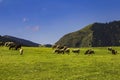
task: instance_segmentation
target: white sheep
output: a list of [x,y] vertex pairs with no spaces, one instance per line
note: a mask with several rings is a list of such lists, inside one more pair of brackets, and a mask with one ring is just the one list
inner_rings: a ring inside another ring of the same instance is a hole
[[19,51],[21,56],[23,53],[23,49],[21,48]]

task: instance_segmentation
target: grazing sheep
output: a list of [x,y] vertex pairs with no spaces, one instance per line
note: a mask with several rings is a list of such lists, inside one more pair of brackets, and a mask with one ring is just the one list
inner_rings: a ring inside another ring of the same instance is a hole
[[14,49],[15,49],[16,44],[15,46],[15,44],[11,44],[10,46],[9,44],[9,50]]
[[14,42],[5,42],[4,46],[8,47],[15,44]]
[[87,54],[95,54],[95,52],[91,49],[87,50],[84,54],[86,55]]
[[62,49],[55,49],[54,52],[55,53],[61,54],[60,53],[64,54],[64,50]]
[[74,53],[78,53],[79,54],[80,53],[80,49],[73,49],[72,52]]
[[57,54],[62,53],[64,54],[65,53],[69,54],[67,53],[70,53],[70,49],[66,46],[57,45],[53,45],[52,48],[52,49],[56,49],[54,51],[54,53],[59,53]]
[[117,51],[113,49],[111,51],[113,55],[116,55],[117,53]]
[[85,55],[89,53],[89,50],[88,50],[84,53]]
[[21,48],[19,51],[21,56],[23,53],[23,49]]
[[107,49],[114,55],[118,54],[116,53],[118,52],[110,47]]
[[55,49],[53,53],[58,53],[59,51],[59,49]]
[[55,48],[60,49],[65,49],[66,46],[57,45],[57,47]]
[[16,50],[20,49],[21,47],[21,45],[13,44],[9,46],[9,50],[13,49]]
[[15,48],[15,50],[21,49],[21,45],[16,45]]
[[112,51],[112,47],[108,47],[108,51]]
[[66,53],[69,54],[70,53],[70,49],[66,47],[65,47],[61,49],[58,49],[58,48],[54,50],[54,53],[58,53],[58,54],[62,53],[62,54]]
[[70,53],[70,48],[67,48],[63,51],[68,54]]

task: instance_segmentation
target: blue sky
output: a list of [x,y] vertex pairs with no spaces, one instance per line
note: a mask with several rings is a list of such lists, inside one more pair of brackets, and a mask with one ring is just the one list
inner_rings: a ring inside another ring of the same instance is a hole
[[68,33],[73,32],[77,30],[79,30],[89,24],[96,22],[100,22],[104,23],[109,22],[116,20],[120,20],[120,0],[0,0],[0,35],[9,35],[25,39],[42,44],[49,44],[47,43],[53,44],[57,41],[64,35]]

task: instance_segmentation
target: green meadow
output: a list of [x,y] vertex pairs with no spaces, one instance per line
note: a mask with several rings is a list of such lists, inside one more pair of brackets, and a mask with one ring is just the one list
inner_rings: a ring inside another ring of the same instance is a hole
[[24,51],[24,54],[22,55],[19,54],[19,51],[12,50],[8,50],[8,48],[6,47],[0,47],[0,80],[120,80],[120,55],[119,53],[120,47],[112,47],[119,52],[118,53],[117,55],[112,55],[107,49],[107,47],[98,47],[92,48],[95,52],[95,54],[91,55],[84,55],[84,52],[89,48],[80,48],[81,51],[79,55],[71,52],[68,56],[68,54],[55,54],[51,48],[37,47],[23,47]]

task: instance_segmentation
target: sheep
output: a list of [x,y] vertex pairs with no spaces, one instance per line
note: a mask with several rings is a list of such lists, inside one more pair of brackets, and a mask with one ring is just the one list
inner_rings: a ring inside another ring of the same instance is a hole
[[63,51],[68,54],[70,53],[70,48],[67,48]]
[[54,53],[58,53],[59,54],[60,53],[64,54],[65,53],[69,54],[70,53],[70,49],[66,47],[65,47],[61,49],[58,49],[58,48],[54,50]]
[[15,46],[15,50],[21,49],[21,45],[20,44]]
[[108,47],[108,51],[112,51],[112,47]]
[[4,46],[8,47],[15,44],[14,42],[5,42]]
[[9,50],[13,49],[16,50],[20,49],[21,47],[21,45],[13,44],[9,46]]
[[118,52],[111,47],[109,47],[108,50],[114,55],[118,54],[116,53]]
[[59,53],[57,54],[62,53],[64,54],[64,50],[62,49],[56,49],[55,48],[54,53]]
[[23,53],[23,49],[21,47],[19,51],[20,53],[21,56]]
[[116,55],[117,53],[117,51],[113,49],[111,51],[113,55]]
[[88,49],[84,54],[86,55],[87,54],[95,54],[95,53],[92,49]]
[[80,49],[73,49],[72,52],[74,53],[78,53],[79,54],[80,53]]

